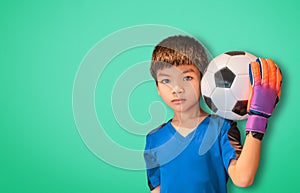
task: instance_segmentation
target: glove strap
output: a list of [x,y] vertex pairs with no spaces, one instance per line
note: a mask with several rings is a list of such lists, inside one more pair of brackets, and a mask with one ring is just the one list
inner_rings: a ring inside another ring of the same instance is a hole
[[262,141],[262,140],[264,136],[264,134],[262,133],[251,131],[246,131],[246,137],[250,132],[252,136],[253,137],[261,141]]
[[267,124],[268,120],[266,117],[264,117],[257,115],[248,115],[248,119],[246,125],[246,131],[252,131],[260,133],[265,133],[266,131]]

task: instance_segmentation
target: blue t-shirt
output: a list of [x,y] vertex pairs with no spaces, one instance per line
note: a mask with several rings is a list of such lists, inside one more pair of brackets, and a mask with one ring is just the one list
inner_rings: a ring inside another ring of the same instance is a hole
[[228,178],[227,170],[231,159],[237,159],[241,151],[240,136],[235,122],[230,121],[214,116],[207,116],[199,125],[199,126],[185,137],[178,133],[172,125],[171,120],[148,134],[146,138],[146,146],[144,156],[147,168],[148,183],[151,190],[160,185],[160,193],[227,193],[226,185]]

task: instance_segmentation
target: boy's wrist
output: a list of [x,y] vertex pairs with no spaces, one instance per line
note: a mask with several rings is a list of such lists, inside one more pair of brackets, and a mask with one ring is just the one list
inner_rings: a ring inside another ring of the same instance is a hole
[[268,120],[268,118],[262,116],[256,115],[248,115],[248,119],[246,125],[246,131],[251,131],[261,133],[265,133],[266,131],[267,124]]
[[264,137],[264,133],[261,133],[253,131],[246,131],[246,137],[249,133],[253,136],[252,137],[257,139],[261,141],[262,141],[263,137]]

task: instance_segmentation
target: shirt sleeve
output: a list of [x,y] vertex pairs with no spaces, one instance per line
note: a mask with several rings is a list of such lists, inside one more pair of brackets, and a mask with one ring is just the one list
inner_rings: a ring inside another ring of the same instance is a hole
[[232,121],[225,121],[223,130],[222,137],[221,141],[222,151],[223,162],[226,169],[228,171],[229,164],[231,159],[238,159],[241,153],[242,149],[240,134],[239,130],[238,130],[236,122]]
[[147,136],[146,139],[146,145],[144,153],[144,158],[146,163],[147,177],[148,181],[148,185],[150,189],[151,190],[155,189],[159,184],[160,186],[160,174],[159,165],[157,161],[156,154],[151,148],[149,136]]

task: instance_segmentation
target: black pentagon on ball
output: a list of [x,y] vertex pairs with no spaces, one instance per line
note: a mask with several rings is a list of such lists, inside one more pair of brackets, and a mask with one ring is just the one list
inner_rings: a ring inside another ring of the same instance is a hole
[[203,96],[205,101],[209,108],[215,113],[216,113],[218,109],[217,108],[211,99],[211,98],[204,95]]
[[247,110],[248,100],[239,100],[241,101],[237,101],[232,110],[232,112],[236,113],[238,115],[243,116],[247,114]]
[[231,56],[240,55],[245,55],[247,54],[243,51],[230,51],[225,53],[223,53]]
[[226,88],[230,88],[234,80],[235,76],[235,74],[228,68],[226,67],[218,71],[214,74],[215,82],[217,87]]

